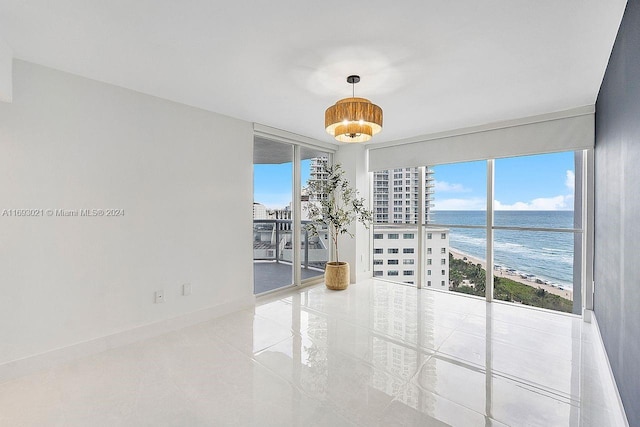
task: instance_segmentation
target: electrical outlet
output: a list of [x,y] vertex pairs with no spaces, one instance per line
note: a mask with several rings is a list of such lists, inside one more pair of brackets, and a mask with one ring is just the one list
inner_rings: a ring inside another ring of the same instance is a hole
[[191,295],[192,290],[192,286],[191,283],[186,283],[182,285],[182,292],[183,296],[186,296]]
[[165,298],[163,290],[159,290],[155,292],[155,302],[156,304],[160,303],[164,303]]

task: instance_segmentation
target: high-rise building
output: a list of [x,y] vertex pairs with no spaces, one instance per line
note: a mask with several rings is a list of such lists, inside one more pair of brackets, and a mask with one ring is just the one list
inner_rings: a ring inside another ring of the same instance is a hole
[[[420,170],[416,168],[399,168],[374,172],[373,181],[374,243],[373,271],[374,277],[384,278],[415,285],[418,272],[417,247],[417,224],[419,212]],[[423,286],[449,291],[449,230],[445,228],[430,228],[425,231],[424,241],[426,256],[424,263]],[[430,222],[430,211],[433,206],[434,171],[427,166],[425,176],[425,192],[424,196],[425,210],[424,224]]]
[[[417,284],[418,266],[417,236],[418,202],[420,172],[418,168],[403,168],[374,172],[373,180],[374,247],[373,262],[373,276],[411,284]],[[449,291],[449,230],[445,228],[429,228],[425,233],[424,245],[427,256],[424,261],[423,281],[424,286]],[[434,173],[432,169],[426,168],[425,185],[425,223],[429,223],[433,197]],[[325,157],[311,159],[310,181],[328,179],[324,168],[329,160]],[[312,203],[318,196],[309,193],[305,188],[302,203]]]
[[[373,211],[375,223],[410,224],[416,224],[418,217],[418,199],[420,174],[419,169],[414,167],[385,170],[374,172],[373,179]],[[434,181],[433,175],[434,171],[427,167],[425,179],[425,223],[429,222],[430,208],[433,207],[432,201]]]
[[[418,216],[418,198],[420,173],[418,167],[376,171],[373,175],[373,203],[374,223],[416,224]],[[433,206],[434,170],[427,168],[425,178],[425,223],[429,222],[430,216],[430,210]],[[328,157],[317,157],[311,159],[310,174],[310,181],[327,180],[327,174],[324,169],[328,162]],[[308,200],[312,202],[315,195],[310,195]]]
[[[310,176],[309,181],[326,181],[328,177],[328,174],[325,169],[328,163],[328,157],[316,157],[311,159],[310,170]],[[325,194],[320,195],[314,194],[309,194],[308,201],[311,202],[316,201],[318,197],[326,198],[328,196]]]
[[253,219],[263,220],[268,218],[267,207],[262,204],[254,201],[253,206]]

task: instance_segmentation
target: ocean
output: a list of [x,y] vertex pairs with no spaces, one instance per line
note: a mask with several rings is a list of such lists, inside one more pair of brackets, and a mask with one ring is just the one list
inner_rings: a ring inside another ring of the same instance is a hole
[[[541,279],[572,289],[573,275],[574,233],[494,230],[494,264],[513,269],[526,274],[532,274]],[[494,225],[501,226],[555,228],[574,228],[573,211],[494,211]],[[482,229],[471,229],[450,227],[450,247],[464,253],[484,260],[486,256],[486,231]],[[431,222],[438,224],[467,225],[486,225],[486,211],[431,211]]]

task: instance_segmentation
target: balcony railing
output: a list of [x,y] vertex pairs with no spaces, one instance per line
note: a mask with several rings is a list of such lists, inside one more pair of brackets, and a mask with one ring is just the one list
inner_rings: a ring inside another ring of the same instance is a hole
[[[291,263],[293,258],[292,220],[255,219],[253,229],[253,255],[254,261],[271,261]],[[329,259],[329,250],[326,243],[329,238],[327,230],[320,230],[319,236],[310,236],[306,226],[311,221],[302,221],[301,256],[301,263],[303,268],[315,268],[324,270],[324,265]]]

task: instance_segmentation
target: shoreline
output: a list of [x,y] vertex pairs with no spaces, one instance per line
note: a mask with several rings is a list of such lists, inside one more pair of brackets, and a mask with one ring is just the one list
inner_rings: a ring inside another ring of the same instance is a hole
[[[573,301],[573,291],[570,289],[566,289],[562,290],[556,287],[545,284],[536,283],[522,278],[518,275],[507,274],[503,269],[497,270],[494,269],[494,276],[507,278],[516,282],[535,288],[541,288],[551,294],[557,295],[566,299]],[[484,260],[474,257],[455,249],[449,249],[454,259],[461,259],[467,258],[467,261],[471,262],[474,264],[479,264],[486,270],[486,264]]]

